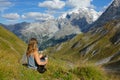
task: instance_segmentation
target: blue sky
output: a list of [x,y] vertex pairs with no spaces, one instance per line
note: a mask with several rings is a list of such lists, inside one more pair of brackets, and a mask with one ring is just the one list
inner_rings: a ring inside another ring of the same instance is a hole
[[56,18],[65,13],[72,10],[79,8],[91,8],[95,10],[97,12],[103,12],[113,0],[0,0],[0,23],[9,24],[17,23],[25,21],[28,22],[32,22],[38,20],[44,20]]

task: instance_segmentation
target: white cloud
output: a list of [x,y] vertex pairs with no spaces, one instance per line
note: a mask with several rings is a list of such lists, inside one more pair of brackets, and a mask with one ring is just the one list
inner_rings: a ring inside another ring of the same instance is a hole
[[64,1],[56,0],[52,0],[50,1],[45,1],[41,3],[39,2],[38,6],[41,7],[45,7],[49,9],[54,9],[52,10],[56,9],[54,10],[59,9],[60,9],[64,7],[65,6],[65,2]]
[[7,19],[10,20],[16,20],[20,18],[20,15],[16,13],[8,13],[10,14],[6,14],[2,15],[2,17]]
[[70,6],[74,8],[86,8],[91,7],[89,8],[94,8],[94,5],[90,4],[92,3],[90,2],[94,0],[68,0],[66,3],[66,5]]
[[23,19],[27,19],[38,20],[44,20],[53,19],[54,17],[53,16],[49,14],[45,14],[38,12],[28,12],[30,13],[26,13],[23,15],[22,16]]
[[3,10],[7,9],[13,5],[10,1],[4,0],[0,0],[0,11],[5,11]]

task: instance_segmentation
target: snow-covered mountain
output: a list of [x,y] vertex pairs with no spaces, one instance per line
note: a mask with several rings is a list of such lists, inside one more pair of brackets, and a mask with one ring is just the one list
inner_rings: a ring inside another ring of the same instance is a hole
[[60,43],[67,40],[72,38],[73,37],[77,34],[79,34],[83,32],[85,31],[83,30],[87,30],[87,27],[91,24],[98,18],[100,14],[93,10],[93,9],[84,8],[81,8],[74,10],[64,14],[60,17],[57,19],[48,20],[40,22],[26,23],[25,22],[16,24],[14,25],[7,25],[6,27],[13,32],[22,39],[26,42],[28,42],[28,40],[32,37],[36,37],[38,39],[39,43],[40,49],[43,49],[49,46],[56,45],[54,44]]
[[55,37],[58,38],[63,37],[65,35],[70,35],[71,33],[74,34],[80,34],[80,33],[88,31],[88,28],[90,24],[91,24],[98,19],[98,17],[102,14],[100,12],[96,12],[94,9],[84,8],[78,8],[80,9],[75,9],[66,13],[65,13],[57,19],[58,25],[58,26],[60,30],[56,32]]
[[[94,9],[84,8],[78,8],[80,9],[75,9],[66,13],[65,13],[61,16],[57,19],[59,19],[70,18],[67,16],[74,16],[74,17],[79,18],[85,17],[88,23],[94,22],[94,21],[98,19],[98,17],[102,14],[100,12],[96,12]],[[79,16],[80,17],[76,17],[78,14]]]
[[84,57],[82,58],[83,62],[90,61],[95,61],[96,63],[96,65],[101,65],[106,66],[103,68],[109,69],[111,74],[111,71],[118,71],[118,69],[120,66],[120,33],[120,0],[114,0],[113,2],[99,18],[99,19],[92,24],[92,25],[94,28],[90,30],[87,34],[84,34],[81,38],[81,35],[77,35],[77,36],[70,40],[65,43],[58,45],[50,49],[49,52],[56,53],[60,53],[56,56],[65,54],[66,56],[66,53],[73,54],[71,57],[75,58],[74,57],[73,55],[76,55],[77,57],[79,52],[79,57],[80,56]]
[[75,9],[71,11],[64,14],[58,18],[58,22],[63,24],[62,25],[63,27],[64,24],[62,23],[69,23],[67,24],[71,23],[70,24],[75,26],[78,27],[80,27],[78,28],[82,31],[80,32],[88,31],[87,26],[88,28],[90,24],[91,24],[98,19],[98,17],[102,14],[100,12],[96,12],[94,9],[84,8],[78,8],[80,9]]

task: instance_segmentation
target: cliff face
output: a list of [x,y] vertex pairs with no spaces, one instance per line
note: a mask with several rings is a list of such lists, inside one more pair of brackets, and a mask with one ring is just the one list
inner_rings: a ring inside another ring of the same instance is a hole
[[106,22],[117,19],[120,19],[120,1],[118,0],[114,0],[111,4],[106,10],[98,19],[98,20],[94,22],[91,26],[95,27],[99,27],[104,25]]

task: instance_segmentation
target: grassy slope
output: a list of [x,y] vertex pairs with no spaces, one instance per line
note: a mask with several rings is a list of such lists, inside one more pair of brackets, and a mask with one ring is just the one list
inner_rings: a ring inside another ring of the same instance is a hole
[[18,79],[21,77],[17,75],[20,74],[20,70],[19,70],[20,68],[19,61],[22,55],[25,51],[26,47],[26,44],[24,43],[17,37],[12,33],[0,26],[0,77],[1,79],[10,80],[16,78],[14,79]]
[[[62,60],[58,57],[57,58],[49,57],[49,62],[47,66],[47,72],[46,72],[43,74],[41,74],[34,70],[29,69],[26,67],[20,64],[20,60],[22,56],[25,52],[26,48],[26,44],[24,43],[12,33],[0,26],[0,80],[79,80],[84,78],[85,80],[89,80],[94,78],[94,80],[103,80],[103,78],[106,79],[102,71],[101,73],[101,68],[95,68],[95,66],[93,65],[87,65],[89,64],[82,66],[77,66],[66,61]],[[94,75],[95,74],[97,75]]]
[[[87,33],[83,35],[84,34],[77,35],[76,37],[69,41],[61,44],[62,45],[57,45],[56,47],[50,48],[47,50],[51,53],[56,53],[56,54],[52,56],[59,56],[64,59],[65,58],[66,58],[71,61],[71,59],[75,61],[79,59],[79,58],[84,59],[82,58],[87,59],[89,58],[89,60],[98,61],[113,55],[119,51],[120,49],[120,44],[112,44],[112,42],[110,40],[116,32],[117,30],[116,25],[115,27],[114,23],[117,23],[113,21],[113,22],[108,23],[104,26],[104,30],[108,31],[107,34],[103,35],[103,34],[98,32],[98,33],[95,34]],[[115,58],[111,61],[115,61],[119,60],[120,55],[116,56],[118,57],[113,57]],[[96,53],[93,56],[93,54],[95,51]],[[69,53],[69,57],[68,55]],[[61,55],[63,56],[60,56]]]
[[[120,28],[119,25],[117,28],[116,26],[118,22],[118,25],[120,21],[118,20],[119,21],[114,21],[108,22],[105,26],[104,24],[103,30],[109,31],[106,33],[108,34],[102,35],[104,34],[100,32],[96,32],[96,34],[89,33],[83,34],[78,35],[74,38],[73,39],[61,44],[54,47],[49,48],[48,51],[48,52],[52,54],[50,55],[54,57],[59,57],[60,59],[72,62],[78,65],[78,66],[83,65],[84,65],[84,61],[96,62],[102,60],[111,56],[117,53],[118,51],[119,53],[120,48],[120,44],[112,44],[112,42],[110,40]],[[111,65],[111,64],[115,64],[114,68],[119,68],[119,64],[118,66],[117,63],[120,62],[120,55],[116,55],[118,56],[113,57],[109,63],[108,67],[109,66],[113,68]],[[115,75],[111,74],[112,75],[108,77],[112,78],[113,76],[113,80],[119,80],[119,74]],[[95,53],[93,56],[94,51]],[[53,54],[51,53],[55,53],[56,54]]]
[[41,74],[34,70],[29,69],[26,67],[20,64],[20,60],[22,56],[25,52],[26,48],[27,47],[25,43],[22,42],[24,41],[22,41],[12,33],[0,26],[0,80],[37,80],[41,79],[45,80],[58,79],[62,79],[64,78],[66,80],[73,80],[73,78],[78,79],[75,75],[70,72],[69,73],[67,68],[65,68],[65,63],[63,61],[59,60],[57,60],[57,61],[51,58],[49,61],[48,68],[47,66],[48,71],[46,73],[42,74]]

